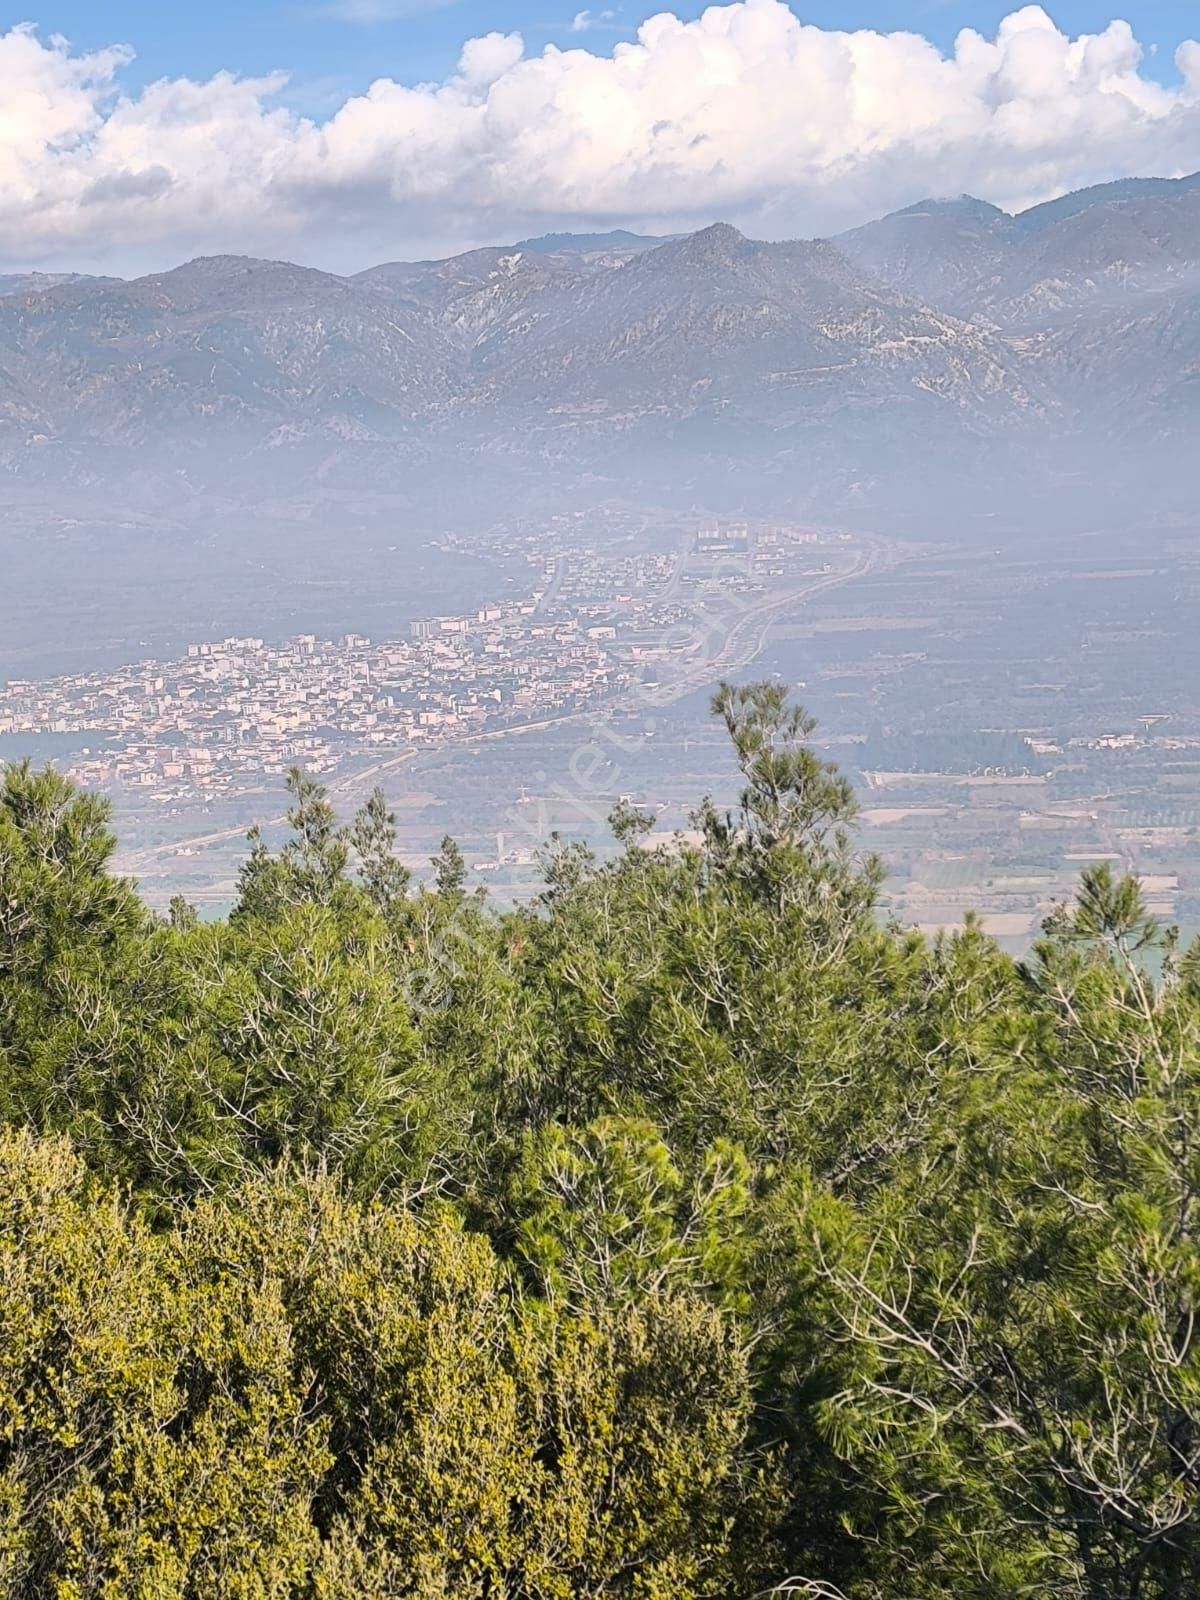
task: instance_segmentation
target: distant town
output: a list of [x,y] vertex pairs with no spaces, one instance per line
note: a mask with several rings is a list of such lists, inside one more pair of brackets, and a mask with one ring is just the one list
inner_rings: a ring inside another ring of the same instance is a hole
[[[130,652],[158,659],[0,683],[0,757],[47,760],[112,800],[121,865],[160,908],[176,893],[217,914],[233,903],[248,827],[284,830],[283,772],[294,763],[319,776],[343,816],[381,785],[397,818],[397,853],[419,876],[448,831],[459,841],[471,871],[500,903],[519,903],[540,892],[539,851],[552,835],[608,850],[607,813],[624,796],[653,815],[658,840],[690,829],[697,796],[732,803],[739,785],[724,735],[705,710],[715,679],[778,676],[818,719],[817,741],[854,781],[861,801],[860,839],[886,862],[888,913],[925,929],[958,925],[970,910],[1014,950],[1026,949],[1052,905],[1073,894],[1083,864],[1105,859],[1138,873],[1155,915],[1200,932],[1200,639],[1193,624],[1200,585],[1195,542],[1163,534],[1132,563],[1117,539],[1048,542],[1015,553],[785,523],[683,516],[669,509],[621,507],[429,537],[424,554],[438,572],[460,567],[467,580],[405,609],[386,561],[380,564],[381,606],[359,587],[334,626],[289,627],[277,611],[233,637]],[[387,616],[387,625],[347,632],[359,615]]]
[[651,681],[670,681],[713,656],[710,646],[759,607],[776,607],[798,584],[841,571],[814,546],[845,546],[847,539],[800,528],[712,525],[694,530],[678,549],[625,556],[595,553],[576,543],[522,535],[509,551],[533,569],[528,592],[483,605],[469,614],[414,619],[408,638],[377,641],[353,632],[333,641],[309,633],[278,642],[246,636],[193,643],[179,660],[145,660],[114,670],[0,684],[0,736],[62,737],[69,748],[60,764],[83,785],[129,789],[165,803],[227,792],[255,775],[277,773],[294,764],[324,775],[363,755],[404,751],[589,711]]

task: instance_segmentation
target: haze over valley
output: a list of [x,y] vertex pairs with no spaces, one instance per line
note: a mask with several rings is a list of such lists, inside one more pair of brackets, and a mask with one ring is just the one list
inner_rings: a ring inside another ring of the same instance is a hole
[[[211,256],[142,279],[26,274],[0,280],[0,411],[6,611],[0,643],[0,751],[46,753],[117,796],[131,866],[163,901],[179,887],[216,908],[228,902],[242,833],[273,813],[279,776],[294,759],[362,792],[382,763],[405,806],[407,858],[427,860],[443,830],[461,831],[496,892],[522,896],[547,831],[593,833],[606,807],[561,770],[592,720],[636,718],[651,695],[659,706],[637,760],[596,765],[597,795],[644,788],[665,829],[688,826],[688,795],[705,783],[706,693],[727,667],[770,669],[799,684],[859,785],[903,913],[931,927],[976,905],[1019,944],[1091,855],[1147,864],[1169,912],[1200,918],[1200,795],[1191,777],[1200,721],[1190,675],[1164,672],[1163,638],[1183,650],[1195,587],[1193,442],[1200,419],[1200,178],[1121,180],[1011,214],[972,198],[925,201],[828,240],[765,244],[723,223],[664,240],[628,232],[563,234],[340,276],[282,262]],[[1049,661],[1099,639],[1088,697]],[[1112,789],[1115,748],[1160,768],[1165,739],[1172,770]],[[994,629],[963,582],[939,587],[939,572],[984,573]],[[307,681],[285,669],[300,635],[328,666]],[[1126,592],[1168,607],[1155,624],[1111,611]],[[995,779],[984,830],[970,822],[984,772]],[[1176,831],[1156,844],[1136,829],[1148,810]],[[1061,607],[1048,635],[1036,597]]]

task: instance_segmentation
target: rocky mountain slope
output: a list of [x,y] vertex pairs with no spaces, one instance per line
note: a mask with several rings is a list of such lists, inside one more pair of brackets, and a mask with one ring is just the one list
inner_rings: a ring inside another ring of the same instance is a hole
[[1190,281],[1200,268],[1200,174],[1180,180],[1129,180],[1077,192],[1014,216],[965,195],[957,200],[923,202],[842,235],[834,242],[851,260],[902,291],[1011,329],[1034,327],[1078,312],[1118,306],[1136,295],[1169,292]]
[[634,481],[696,499],[720,486],[782,503],[847,503],[999,491],[1144,475],[1147,452],[1169,466],[1200,417],[1200,178],[1103,185],[1014,217],[972,198],[915,205],[832,241],[757,243],[724,224],[664,242],[619,232],[474,251],[447,261],[382,264],[348,279],[281,262],[218,256],[130,282],[40,277],[0,280],[0,465],[9,482],[156,482],[189,492],[216,483],[252,496],[257,488],[348,484],[389,492],[499,468],[526,481]]

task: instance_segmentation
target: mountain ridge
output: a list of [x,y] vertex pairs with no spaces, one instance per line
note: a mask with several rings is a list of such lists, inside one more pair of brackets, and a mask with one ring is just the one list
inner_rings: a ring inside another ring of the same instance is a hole
[[388,492],[435,492],[440,475],[502,470],[528,482],[627,481],[678,497],[720,482],[785,503],[919,503],[922,497],[1037,493],[1039,484],[1138,483],[1156,450],[1166,462],[1197,419],[1200,333],[1200,177],[1108,184],[1013,216],[970,196],[921,202],[830,240],[754,241],[726,222],[664,240],[618,231],[486,247],[438,261],[382,263],[350,276],[250,257],[206,256],[131,281],[58,275],[0,290],[0,468],[6,482],[120,482],[236,486],[238,493],[355,483]]

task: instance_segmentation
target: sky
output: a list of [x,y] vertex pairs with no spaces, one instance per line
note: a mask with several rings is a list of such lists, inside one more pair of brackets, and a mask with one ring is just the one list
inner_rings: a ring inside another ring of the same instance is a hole
[[1088,183],[1137,174],[1181,175],[1200,168],[1200,12],[1196,1],[1127,5],[1071,0],[1047,8],[964,0],[826,0],[805,6],[762,0],[662,9],[604,0],[583,11],[570,0],[207,0],[203,6],[132,0],[27,0],[33,11],[0,6],[0,270],[158,271],[199,253],[276,255],[343,272],[381,260],[436,255],[543,231],[624,226],[665,233],[724,219],[765,238],[826,235],[927,196],[970,192],[1013,210]]

